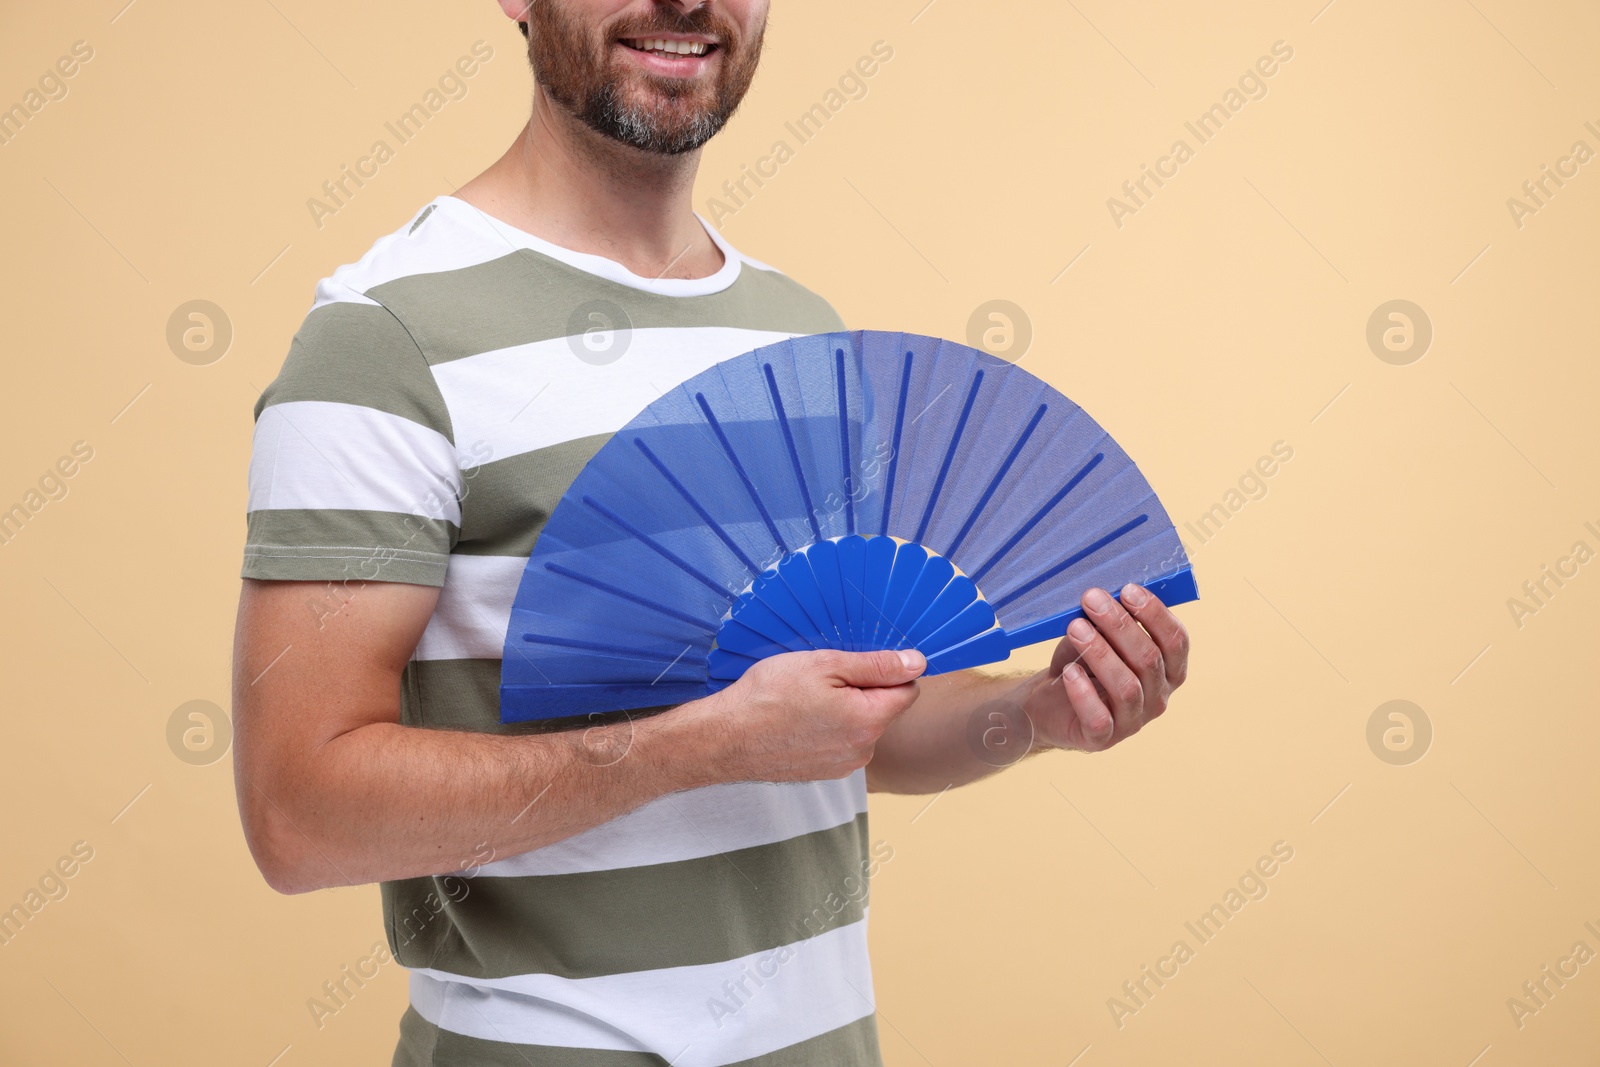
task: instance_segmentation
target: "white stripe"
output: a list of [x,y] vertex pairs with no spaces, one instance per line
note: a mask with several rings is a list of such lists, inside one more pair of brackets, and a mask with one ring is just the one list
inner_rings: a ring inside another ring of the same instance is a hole
[[[499,1042],[656,1053],[679,1067],[716,1067],[767,1054],[856,1021],[875,1011],[867,943],[867,918],[783,947],[720,963],[642,971],[582,979],[532,975],[493,980],[468,979],[424,968],[410,973],[410,1004],[429,1022],[455,1033]],[[744,978],[748,995],[732,984]],[[717,1002],[726,1012],[713,1015]]]
[[528,558],[517,556],[480,556],[453,552],[449,557],[445,579],[437,604],[413,655],[415,660],[462,659],[501,659],[512,606]]
[[[503,222],[460,198],[446,194],[433,199],[397,230],[378,239],[358,261],[340,266],[319,284],[312,310],[333,301],[379,303],[363,295],[370,289],[404,277],[463,269],[492,261],[523,249],[530,249],[589,274],[647,292],[676,297],[707,295],[725,290],[737,280],[743,263],[772,273],[775,269],[742,254],[702,217],[696,217],[725,260],[715,273],[701,278],[651,278],[636,274],[620,263],[603,256],[571,250]],[[420,227],[412,231],[417,218],[430,206],[434,209]],[[439,225],[447,218],[452,225]]]
[[405,418],[364,406],[322,401],[294,401],[265,407],[254,428],[248,479],[248,510],[281,509],[356,509],[403,513],[460,523],[460,474],[454,447],[442,434]]
[[[475,555],[456,552],[449,555],[447,575],[434,612],[412,657],[417,660],[463,659],[501,659],[512,609],[529,557],[522,555]],[[748,524],[728,523],[723,527],[739,542],[752,545],[766,538],[766,528],[757,520]],[[561,605],[556,606],[555,614],[562,614]]]
[[376,301],[353,289],[348,285],[333,278],[324,278],[318,282],[311,311],[332,303],[352,303],[376,306],[383,306]]
[[433,373],[450,411],[457,442],[486,443],[497,460],[590,435],[616,432],[658,397],[710,366],[758,347],[793,337],[793,333],[720,327],[640,328],[630,333],[626,352],[612,363],[596,365],[577,358],[565,337],[488,352],[434,366]]
[[619,262],[601,255],[568,249],[513,226],[455,196],[443,195],[434,200],[439,212],[459,221],[461,230],[476,235],[493,235],[486,241],[499,241],[506,248],[526,248],[591,275],[639,290],[666,296],[681,297],[707,295],[725,290],[738,279],[744,257],[712,226],[700,215],[694,215],[725,260],[716,272],[702,278],[677,278],[647,277],[635,273]]
[[[741,782],[717,784],[665,795],[600,825],[534,851],[481,866],[476,875],[499,877],[576,873],[693,859],[781,841],[848,823],[867,810],[864,768],[844,778],[794,783]],[[537,804],[524,818],[538,819]]]
[[[319,282],[313,310],[325,303],[340,300],[356,302],[377,303],[364,295],[369,289],[403,277],[462,269],[494,260],[513,253],[516,247],[483,227],[430,225],[432,217],[414,233],[409,232],[420,210],[403,227],[378,239],[358,261],[337,267],[332,276]],[[429,203],[437,210],[448,197],[439,197]]]

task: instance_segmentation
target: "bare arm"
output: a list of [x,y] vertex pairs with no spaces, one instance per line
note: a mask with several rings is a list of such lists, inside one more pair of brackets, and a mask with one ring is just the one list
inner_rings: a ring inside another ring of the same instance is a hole
[[398,583],[362,582],[331,615],[309,606],[326,601],[328,583],[248,580],[243,583],[234,646],[235,777],[238,801],[248,845],[269,884],[285,893],[456,871],[489,855],[503,858],[549,844],[614,818],[666,793],[722,781],[839,778],[866,764],[883,729],[914,700],[921,661],[905,664],[893,653],[795,653],[762,662],[737,684],[713,696],[635,721],[556,733],[505,736],[404,726],[399,723],[400,677],[438,600],[438,588]]

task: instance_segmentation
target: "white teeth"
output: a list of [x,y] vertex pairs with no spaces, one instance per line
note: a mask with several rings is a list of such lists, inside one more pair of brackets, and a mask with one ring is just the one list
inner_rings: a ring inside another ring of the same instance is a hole
[[702,42],[676,41],[660,39],[646,39],[633,42],[634,47],[643,51],[659,51],[673,54],[694,55],[703,55],[707,50],[707,45]]

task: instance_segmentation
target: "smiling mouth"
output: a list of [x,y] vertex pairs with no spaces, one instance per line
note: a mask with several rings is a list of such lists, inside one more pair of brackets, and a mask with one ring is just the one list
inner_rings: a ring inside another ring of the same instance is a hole
[[665,39],[659,38],[621,39],[620,43],[633,50],[664,58],[697,58],[706,56],[716,50],[717,45],[710,42]]

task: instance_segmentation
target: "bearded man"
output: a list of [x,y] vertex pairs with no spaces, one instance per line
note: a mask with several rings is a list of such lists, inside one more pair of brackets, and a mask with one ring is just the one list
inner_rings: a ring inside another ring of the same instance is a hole
[[971,723],[1010,708],[1007,730],[1025,720],[1033,748],[1106,749],[1160,713],[1186,670],[1186,631],[1157,599],[1126,586],[1122,606],[1096,588],[1046,670],[1010,677],[961,672],[919,682],[926,663],[918,652],[805,652],[769,657],[717,695],[679,706],[534,725],[502,726],[497,712],[502,642],[519,577],[546,518],[586,462],[613,433],[662,392],[720,361],[785,338],[845,328],[828,301],[734,248],[690,206],[700,148],[731,117],[755,75],[769,8],[764,0],[497,0],[526,36],[535,85],[531,118],[504,156],[453,195],[437,195],[360,259],[323,278],[280,372],[255,405],[243,582],[234,650],[235,772],[244,835],[268,884],[285,893],[379,882],[389,952],[410,974],[394,1065],[880,1065],[867,943],[868,879],[894,850],[868,837],[867,792],[936,793],[997,770],[967,743]]

